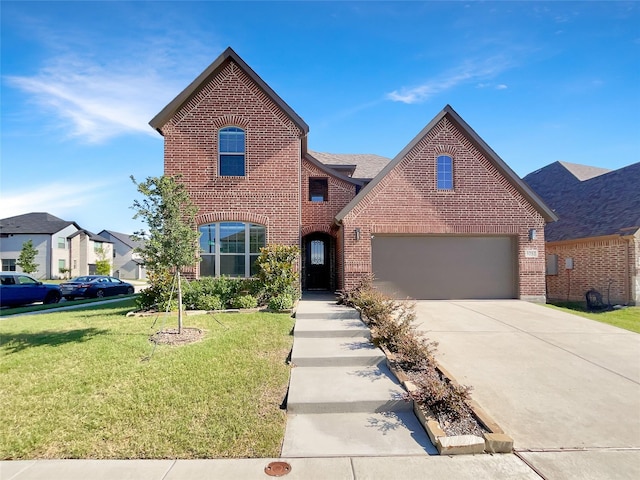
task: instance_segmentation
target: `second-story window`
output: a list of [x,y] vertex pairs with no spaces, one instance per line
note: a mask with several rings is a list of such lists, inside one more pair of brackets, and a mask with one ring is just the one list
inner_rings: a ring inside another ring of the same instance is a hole
[[219,155],[219,176],[245,176],[245,131],[238,127],[226,127],[219,130],[219,147],[218,151]]
[[447,155],[442,155],[437,157],[437,190],[453,190],[453,161],[451,157]]
[[324,202],[328,201],[328,182],[327,178],[309,178],[309,200],[312,202]]

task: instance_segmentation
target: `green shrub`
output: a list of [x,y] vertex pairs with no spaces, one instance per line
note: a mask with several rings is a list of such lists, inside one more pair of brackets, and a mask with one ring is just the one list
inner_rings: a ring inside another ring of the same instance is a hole
[[257,307],[258,303],[257,299],[253,296],[248,294],[246,295],[241,295],[233,299],[231,303],[232,308],[243,309],[248,309]]
[[197,310],[208,310],[206,311],[220,310],[224,309],[224,305],[220,298],[216,295],[204,294],[199,297],[198,302],[195,306]]
[[278,295],[270,298],[268,304],[269,309],[276,311],[280,311],[287,310],[292,308],[295,302],[294,298],[286,294],[281,294],[283,295]]
[[147,278],[150,286],[140,292],[136,298],[136,302],[139,309],[144,310],[155,308],[160,311],[165,311],[169,306],[169,310],[177,310],[177,297],[174,282],[174,275],[168,271],[161,271],[157,272],[147,271]]
[[256,264],[258,268],[258,272],[257,276],[264,292],[264,296],[268,298],[275,297],[284,294],[289,296],[293,292],[295,293],[294,298],[299,294],[299,276],[295,266],[295,262],[299,255],[299,248],[296,246],[274,245],[269,245],[261,249],[261,254],[256,260]]

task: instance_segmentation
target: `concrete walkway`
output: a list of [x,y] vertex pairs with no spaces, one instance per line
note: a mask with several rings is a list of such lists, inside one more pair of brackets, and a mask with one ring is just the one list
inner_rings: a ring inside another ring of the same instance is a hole
[[437,358],[461,383],[473,386],[472,396],[514,440],[514,446],[518,454],[547,478],[640,478],[640,335],[621,329],[543,306],[515,300],[499,301],[422,301],[417,303],[417,323],[430,339],[439,342]]
[[386,366],[386,356],[371,343],[369,330],[360,319],[359,313],[353,309],[335,304],[335,296],[306,294],[297,309],[292,356],[292,368],[287,405],[288,418],[282,453],[286,457],[423,455],[437,453],[412,410],[412,401],[406,398],[406,392]]

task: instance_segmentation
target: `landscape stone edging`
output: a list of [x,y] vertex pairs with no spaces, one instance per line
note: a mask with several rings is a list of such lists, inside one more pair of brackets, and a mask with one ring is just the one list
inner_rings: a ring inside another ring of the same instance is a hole
[[[477,420],[488,432],[481,437],[474,435],[466,435],[448,436],[441,428],[438,421],[424,412],[417,402],[413,402],[414,413],[427,433],[431,441],[441,455],[477,454],[482,453],[513,453],[513,439],[504,433],[501,427],[473,400],[469,400],[468,404]],[[386,357],[386,364],[397,379],[409,393],[418,389],[409,379],[406,373],[395,366],[395,354],[382,347],[381,348]],[[454,385],[460,385],[453,376],[443,367],[436,363],[436,369]]]

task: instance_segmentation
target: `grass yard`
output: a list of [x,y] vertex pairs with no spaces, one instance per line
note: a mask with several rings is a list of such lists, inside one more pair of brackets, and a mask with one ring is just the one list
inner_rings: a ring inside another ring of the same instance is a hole
[[640,307],[629,307],[617,310],[608,311],[597,313],[588,312],[584,310],[584,307],[576,303],[577,304],[555,305],[548,304],[549,307],[575,314],[634,332],[640,333]]
[[[163,326],[165,319],[161,313],[155,327],[150,329],[156,317],[124,317],[133,306],[132,298],[119,303],[63,312],[25,316],[0,320],[0,407],[3,419],[0,423],[0,459],[65,458],[182,458],[279,457],[286,419],[280,407],[285,395],[289,377],[286,359],[292,344],[291,330],[294,321],[289,315],[268,313],[199,315],[185,317],[184,326],[201,328],[207,332],[202,341],[181,347],[159,345],[154,349],[147,337]],[[165,320],[167,328],[176,326],[175,316]]]

